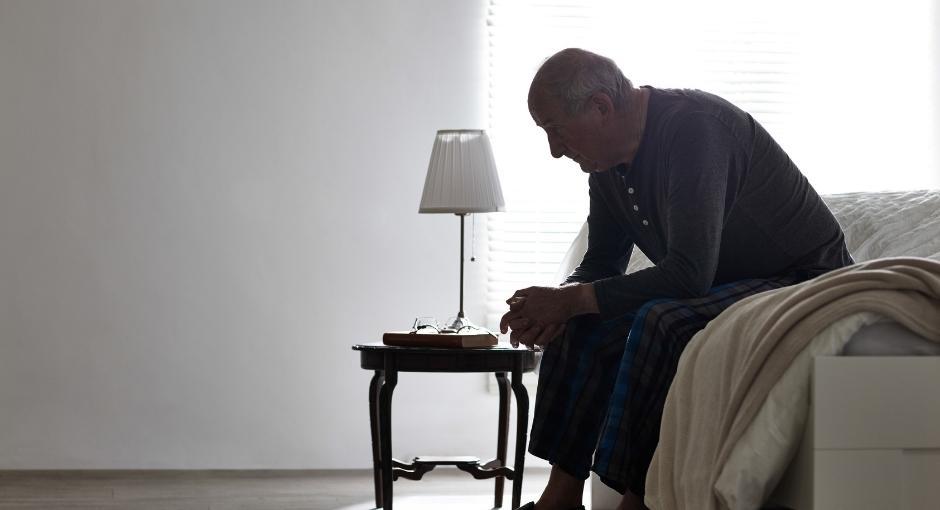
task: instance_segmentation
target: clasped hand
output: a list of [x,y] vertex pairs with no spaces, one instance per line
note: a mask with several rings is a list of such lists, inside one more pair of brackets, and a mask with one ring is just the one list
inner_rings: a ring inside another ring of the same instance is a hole
[[500,320],[500,331],[505,334],[508,328],[512,330],[510,341],[515,348],[520,343],[530,348],[546,345],[564,332],[566,321],[575,314],[572,301],[576,296],[571,293],[575,289],[568,287],[531,287],[518,290],[506,301],[511,308]]

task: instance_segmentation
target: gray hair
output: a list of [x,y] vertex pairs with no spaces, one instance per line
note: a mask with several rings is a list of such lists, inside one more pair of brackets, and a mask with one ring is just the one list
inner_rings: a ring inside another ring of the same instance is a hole
[[634,87],[612,59],[578,48],[568,48],[562,50],[545,60],[534,76],[529,92],[530,105],[534,93],[545,93],[562,102],[566,114],[573,115],[579,113],[583,110],[589,98],[595,93],[602,92],[611,98],[617,110],[622,110],[626,105],[629,94]]

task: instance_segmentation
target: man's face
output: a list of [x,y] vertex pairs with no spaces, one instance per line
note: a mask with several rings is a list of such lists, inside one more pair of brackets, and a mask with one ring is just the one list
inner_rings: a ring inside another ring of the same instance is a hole
[[578,163],[585,173],[604,171],[616,165],[607,160],[600,131],[602,118],[595,105],[590,102],[583,112],[569,116],[558,100],[544,95],[536,95],[530,102],[530,112],[536,124],[546,132],[551,153],[554,158],[566,157]]

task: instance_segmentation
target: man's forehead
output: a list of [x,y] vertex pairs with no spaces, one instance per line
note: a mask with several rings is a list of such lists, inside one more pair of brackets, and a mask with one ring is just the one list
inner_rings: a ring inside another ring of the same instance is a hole
[[536,124],[540,126],[544,126],[557,120],[559,116],[559,109],[557,101],[547,97],[543,94],[530,97],[529,106],[529,112]]

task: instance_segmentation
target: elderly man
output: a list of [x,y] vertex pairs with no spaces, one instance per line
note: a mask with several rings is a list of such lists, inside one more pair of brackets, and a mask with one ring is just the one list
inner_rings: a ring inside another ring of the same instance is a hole
[[[694,334],[735,301],[756,293],[796,283],[852,263],[839,225],[810,184],[770,135],[748,114],[723,99],[701,91],[635,88],[611,59],[580,49],[566,49],[547,59],[533,78],[527,102],[534,122],[545,131],[553,158],[570,157],[588,174],[590,199],[588,248],[582,262],[560,287],[529,287],[509,297],[510,311],[501,319],[501,331],[512,329],[511,342],[544,349],[529,451],[553,464],[550,479],[539,501],[522,506],[528,510],[581,509],[583,485],[591,469],[608,485],[624,494],[620,509],[642,508],[646,472],[657,444],[663,405],[682,350]],[[655,262],[655,267],[624,275],[634,245]]]

